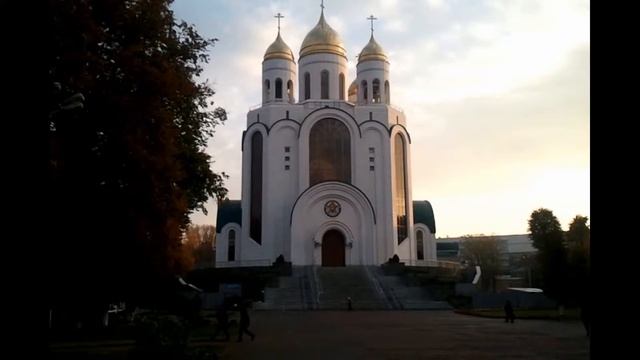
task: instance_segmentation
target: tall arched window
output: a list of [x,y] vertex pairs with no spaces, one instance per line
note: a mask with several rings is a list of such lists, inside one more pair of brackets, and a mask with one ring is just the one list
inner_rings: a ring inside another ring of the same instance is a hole
[[249,234],[252,239],[261,245],[262,215],[262,170],[263,158],[262,154],[263,148],[263,140],[262,135],[259,131],[253,134],[251,141],[251,167],[250,180],[251,184],[250,195],[250,230]]
[[288,100],[291,104],[292,103],[294,102],[293,85],[293,84],[292,80],[288,80],[287,85],[287,90]]
[[263,100],[263,102],[267,102],[271,99],[269,99],[270,93],[270,80],[266,79],[264,83]]
[[341,100],[345,100],[345,77],[343,73],[340,73],[339,78],[339,99]]
[[385,95],[385,102],[386,104],[390,104],[390,91],[389,80],[385,81],[385,89],[384,87]]
[[408,212],[407,208],[406,193],[405,154],[405,147],[404,140],[400,134],[396,134],[395,139],[395,152],[394,156],[395,168],[395,181],[394,202],[394,206],[396,214],[397,235],[398,243],[399,245],[407,236],[408,225],[407,216]]
[[236,234],[235,230],[231,229],[228,233],[228,261],[235,261],[235,246]]
[[329,99],[329,73],[326,69],[321,72],[321,99]]
[[380,83],[379,79],[374,79],[372,83],[372,102],[375,103],[380,103],[381,101],[380,87]]
[[336,119],[324,119],[319,121],[312,127],[309,137],[309,171],[310,177],[309,182],[311,186],[321,182],[330,180],[341,181],[351,183],[351,161],[350,134],[348,128],[340,121]]
[[304,74],[304,98],[305,100],[310,99],[311,86],[310,82],[310,75],[308,72]]
[[283,95],[283,83],[281,78],[277,78],[275,82],[275,98],[278,99],[282,99]]
[[423,232],[419,229],[416,234],[417,250],[417,259],[420,260],[424,260],[424,245]]
[[368,100],[368,90],[367,81],[363,80],[361,83],[363,98],[364,102],[367,102]]

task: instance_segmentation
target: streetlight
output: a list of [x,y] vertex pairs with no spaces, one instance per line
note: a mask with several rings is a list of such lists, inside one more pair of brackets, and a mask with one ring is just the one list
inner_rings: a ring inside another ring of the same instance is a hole
[[521,258],[523,261],[527,269],[528,274],[528,278],[529,288],[533,287],[532,286],[531,269],[531,268],[528,256],[526,255],[522,255]]

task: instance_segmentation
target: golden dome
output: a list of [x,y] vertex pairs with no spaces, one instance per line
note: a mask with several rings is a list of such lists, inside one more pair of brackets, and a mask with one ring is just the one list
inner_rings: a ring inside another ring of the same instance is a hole
[[306,55],[317,53],[329,53],[338,55],[346,58],[346,52],[342,40],[336,31],[327,24],[324,18],[324,14],[321,12],[321,16],[317,24],[306,36],[301,46],[300,54],[300,58]]
[[370,39],[367,45],[363,49],[359,55],[358,59],[358,63],[369,60],[385,61],[388,62],[388,58],[381,46],[376,42],[372,34]]
[[295,63],[293,52],[283,40],[278,32],[277,38],[267,49],[264,56],[264,60],[275,59],[280,59],[289,60]]
[[356,80],[353,80],[353,81],[350,85],[348,89],[348,95],[350,96],[356,94],[358,89],[358,85]]

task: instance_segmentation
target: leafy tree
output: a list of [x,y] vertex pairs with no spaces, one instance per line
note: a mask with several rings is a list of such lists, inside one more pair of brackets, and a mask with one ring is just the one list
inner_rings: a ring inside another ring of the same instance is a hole
[[569,271],[569,281],[571,285],[572,295],[575,301],[582,305],[587,299],[589,295],[588,290],[590,271],[590,229],[587,224],[588,218],[584,216],[578,215],[572,221],[566,234],[569,254],[568,253]]
[[578,251],[588,252],[590,247],[590,229],[587,223],[589,217],[578,215],[577,214],[570,224],[569,229],[566,234],[567,244],[568,242],[569,247],[574,248]]
[[529,227],[530,237],[533,242],[533,246],[538,250],[537,257],[542,277],[542,286],[544,291],[551,297],[562,303],[566,302],[568,294],[567,283],[568,285],[567,273],[568,269],[567,256],[567,251],[564,244],[564,235],[559,222],[551,210],[541,208],[532,212],[529,221]]
[[[75,0],[62,2],[50,0],[48,4],[49,17],[42,56],[47,61],[49,82],[57,87],[44,102],[52,109],[48,120],[50,153],[47,182],[53,198],[45,205],[50,226],[47,232],[54,241],[44,241],[48,256],[46,277],[54,302],[83,304],[149,297],[163,284],[187,269],[181,237],[189,224],[189,214],[198,209],[205,210],[204,205],[209,197],[225,198],[227,191],[222,183],[226,175],[213,173],[210,168],[211,157],[204,152],[215,126],[226,119],[224,108],[213,108],[210,99],[214,92],[208,83],[197,80],[209,58],[207,50],[217,39],[203,39],[192,25],[176,21],[170,8],[171,0]],[[75,93],[83,94],[83,106],[67,109],[59,105]]]
[[462,259],[467,261],[474,266],[480,266],[481,270],[481,278],[480,280],[482,289],[487,290],[495,290],[495,276],[499,274],[502,270],[501,257],[502,253],[500,247],[499,240],[492,236],[477,235],[479,236],[465,235],[461,243],[461,255]]

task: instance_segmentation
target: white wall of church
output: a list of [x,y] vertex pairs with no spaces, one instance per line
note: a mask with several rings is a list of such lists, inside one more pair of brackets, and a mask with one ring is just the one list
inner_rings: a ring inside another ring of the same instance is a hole
[[[243,213],[244,225],[242,241],[242,258],[246,260],[257,260],[272,261],[282,253],[288,261],[303,256],[295,251],[296,236],[310,236],[305,233],[294,234],[292,230],[284,226],[291,218],[292,207],[298,196],[309,187],[309,133],[315,122],[325,118],[334,118],[343,122],[350,132],[351,144],[352,184],[363,191],[375,210],[378,223],[375,228],[376,236],[370,238],[368,246],[376,249],[375,253],[370,251],[371,261],[357,257],[353,258],[354,262],[381,263],[397,253],[402,259],[415,259],[416,253],[413,223],[411,188],[411,155],[409,138],[402,126],[405,122],[404,114],[394,107],[381,104],[354,106],[346,102],[337,104],[339,109],[314,106],[314,101],[295,104],[272,103],[248,113],[243,152]],[[256,130],[263,134],[263,237],[261,246],[249,238],[250,178],[251,137]],[[401,133],[405,140],[408,205],[409,239],[397,244],[395,225],[395,215],[393,211],[394,167],[393,145],[395,133]],[[313,252],[313,248],[304,248],[308,259]],[[349,249],[355,256],[360,250]],[[284,153],[288,145],[290,152]]]
[[414,239],[416,246],[416,255],[417,253],[417,232],[421,231],[423,235],[423,244],[424,260],[431,261],[437,261],[436,240],[434,234],[432,234],[430,230],[426,224],[419,223],[414,225]]
[[[298,194],[298,163],[299,151],[297,135],[298,126],[290,121],[283,121],[276,124],[270,131],[268,140],[265,144],[265,155],[268,159],[269,167],[263,169],[264,178],[263,197],[263,244],[266,253],[271,259],[275,259],[280,254],[284,255],[286,260],[290,259],[290,228],[284,224],[289,224],[293,204]],[[289,153],[285,152],[285,147],[289,147]]]
[[[385,81],[389,81],[389,63],[384,61],[363,61],[357,65],[357,83],[359,87],[358,92],[358,104],[386,103]],[[379,101],[374,101],[374,92],[373,83],[376,78],[379,82]],[[366,82],[367,88],[367,100],[364,99],[363,82]]]
[[[364,195],[352,186],[337,182],[329,182],[319,184],[305,192],[298,200],[294,209],[291,223],[292,245],[292,260],[294,264],[309,265],[320,265],[322,257],[322,238],[325,232],[331,229],[338,229],[345,237],[347,246],[345,256],[346,265],[377,264],[376,238],[379,227],[370,204]],[[329,217],[324,211],[325,203],[330,200],[337,200],[341,206],[341,212],[335,217]]]
[[[378,234],[377,241],[375,245],[378,250],[377,259],[378,263],[384,263],[393,253],[393,245],[391,239],[393,239],[393,224],[390,219],[393,217],[391,204],[392,204],[390,155],[390,145],[388,132],[384,126],[377,122],[369,122],[361,127],[363,134],[363,139],[364,145],[360,149],[362,153],[360,159],[367,159],[360,161],[358,171],[367,174],[367,178],[360,185],[363,190],[371,200],[375,207],[377,216],[381,223],[378,228]],[[370,171],[371,162],[370,157],[374,158],[373,166],[374,170]],[[369,153],[369,148],[373,148],[373,154]]]
[[347,87],[349,83],[347,79],[348,73],[347,62],[345,58],[339,55],[324,53],[316,53],[305,56],[299,60],[299,101],[305,101],[304,94],[305,89],[304,80],[304,74],[309,72],[311,81],[311,95],[310,99],[315,100],[321,99],[321,72],[326,69],[329,73],[329,100],[339,100],[339,73],[345,74],[345,81],[343,90],[346,101]]
[[[263,103],[274,102],[274,101],[294,103],[297,92],[297,87],[296,66],[294,62],[282,59],[271,59],[263,61],[262,67],[262,83]],[[280,99],[276,98],[276,79],[282,79],[282,95]],[[291,100],[288,95],[287,85],[290,80],[291,82]],[[266,84],[267,79],[269,82],[269,89],[267,89]]]

